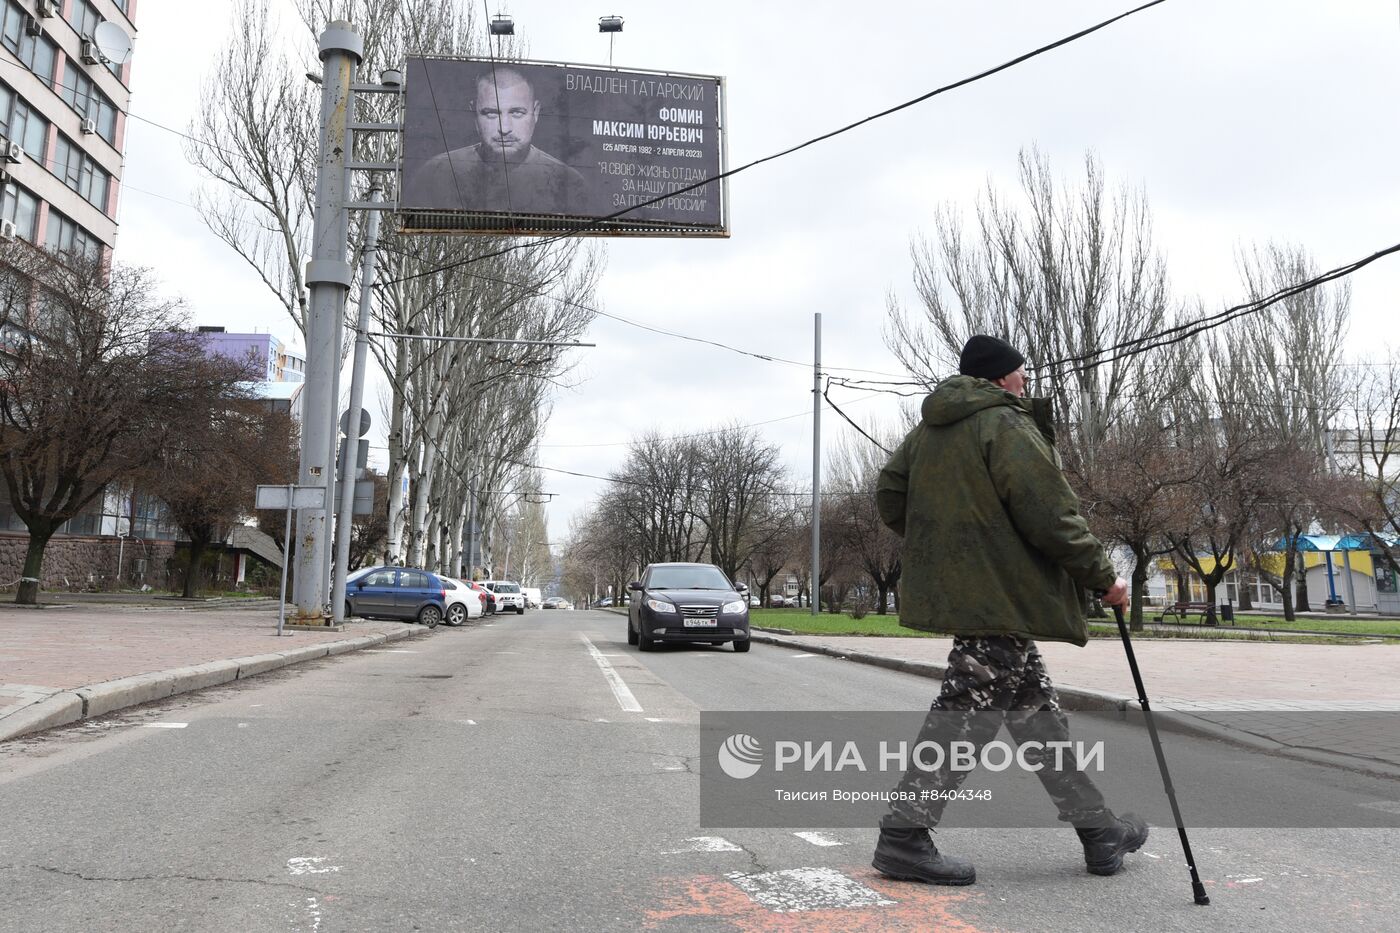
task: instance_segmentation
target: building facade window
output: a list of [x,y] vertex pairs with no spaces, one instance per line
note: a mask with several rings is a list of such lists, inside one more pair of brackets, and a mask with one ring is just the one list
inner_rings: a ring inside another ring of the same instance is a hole
[[97,26],[103,21],[101,16],[89,0],[74,0],[70,12],[70,23],[81,38],[90,40],[94,37]]
[[111,180],[109,175],[83,150],[64,135],[59,133],[55,147],[53,173],[69,187],[106,214],[107,209],[108,191]]
[[66,81],[59,89],[60,95],[80,116],[93,120],[97,134],[110,144],[115,145],[116,107],[95,85],[88,76],[75,69],[69,69],[66,76]]
[[7,140],[19,143],[26,153],[41,164],[45,161],[49,121],[32,109],[27,102],[7,86],[0,84],[0,130]]
[[35,241],[38,201],[33,194],[15,184],[5,186],[3,197],[0,197],[0,219],[11,221],[15,224],[16,235],[31,242]]
[[[90,0],[74,0],[70,13],[70,23],[77,34],[85,41],[94,41],[97,28],[104,20],[100,13]],[[120,65],[104,58],[104,63],[111,72],[120,79]]]
[[56,54],[56,45],[45,36],[32,36],[25,27],[26,21],[32,18],[32,14],[17,3],[8,0],[0,14],[5,19],[0,25],[0,42],[26,66],[48,84],[52,84]]
[[45,248],[55,253],[70,253],[91,260],[96,260],[100,257],[101,243],[97,238],[69,218],[50,207],[45,243]]

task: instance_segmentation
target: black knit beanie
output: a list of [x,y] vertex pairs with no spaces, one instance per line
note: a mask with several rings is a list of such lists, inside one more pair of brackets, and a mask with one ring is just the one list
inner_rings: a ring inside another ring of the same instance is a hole
[[960,353],[959,370],[961,374],[995,381],[1016,370],[1026,361],[1023,355],[1005,341],[993,336],[977,334],[968,339]]

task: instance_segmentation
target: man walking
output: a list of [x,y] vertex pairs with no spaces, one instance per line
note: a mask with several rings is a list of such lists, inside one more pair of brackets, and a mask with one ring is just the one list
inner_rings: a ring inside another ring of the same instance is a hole
[[[1088,637],[1079,591],[1103,592],[1107,605],[1124,605],[1128,586],[1116,573],[1102,544],[1090,533],[1054,451],[1049,399],[1025,399],[1025,357],[1003,339],[975,334],[962,348],[958,375],[942,381],[922,403],[922,422],[910,432],[878,477],[877,504],[881,519],[904,538],[900,625],[954,636],[948,670],[919,739],[947,748],[951,741],[970,742],[979,752],[1004,723],[1017,743],[1069,741],[1068,724],[1034,640],[1066,641],[1083,647]],[[901,783],[918,802],[896,802],[882,824],[873,866],[888,877],[961,886],[976,881],[971,863],[939,852],[929,836],[949,796],[969,773],[945,768],[929,773],[910,769]],[[1146,822],[1131,814],[1115,817],[1092,782],[1069,761],[1054,763],[1047,754],[1036,774],[1058,807],[1060,819],[1076,827],[1090,872],[1110,876],[1148,838]]]

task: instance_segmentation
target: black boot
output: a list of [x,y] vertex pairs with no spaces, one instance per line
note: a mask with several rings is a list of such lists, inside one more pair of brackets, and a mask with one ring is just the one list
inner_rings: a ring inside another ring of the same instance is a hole
[[1128,812],[1121,817],[1113,817],[1109,825],[1086,828],[1077,827],[1076,831],[1083,845],[1087,868],[1090,873],[1106,876],[1115,874],[1122,866],[1124,854],[1138,850],[1148,839],[1148,826],[1143,818]]
[[941,854],[933,844],[926,828],[898,829],[882,828],[872,864],[879,871],[888,877],[940,885],[970,885],[976,881],[975,869],[970,862]]

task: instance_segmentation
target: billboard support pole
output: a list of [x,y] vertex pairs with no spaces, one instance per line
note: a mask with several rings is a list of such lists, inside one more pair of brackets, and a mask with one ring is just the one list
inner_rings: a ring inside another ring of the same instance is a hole
[[820,614],[820,500],[821,470],[820,425],[821,403],[821,315],[818,311],[814,316],[813,417],[812,518],[811,543],[812,555],[810,597],[810,614],[815,617]]
[[[367,363],[368,334],[376,271],[380,210],[370,209],[366,224],[366,236],[363,248],[355,348],[351,375],[349,409],[351,421],[361,411]],[[351,435],[348,431],[341,461],[341,484],[336,523],[336,541],[331,608],[333,621],[338,624],[344,621],[344,610],[355,488]],[[370,178],[369,201],[377,205],[381,200],[384,180],[376,173]]]
[[[334,484],[333,441],[336,428],[336,400],[333,395],[341,352],[336,344],[337,322],[341,319],[353,274],[348,259],[348,176],[346,163],[351,149],[350,115],[353,104],[351,85],[363,53],[363,41],[348,21],[332,21],[320,37],[320,55],[323,65],[317,184],[315,197],[312,258],[305,269],[309,298],[306,326],[307,357],[298,484],[323,486],[329,491]],[[299,542],[295,583],[296,621],[303,624],[322,624],[328,591],[326,575],[332,505],[329,493],[319,509],[298,510],[297,523]]]

